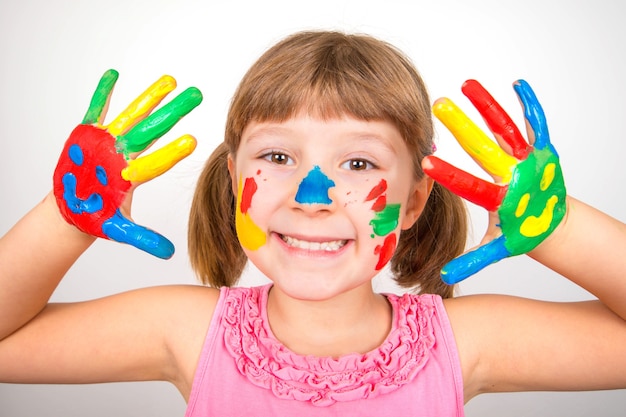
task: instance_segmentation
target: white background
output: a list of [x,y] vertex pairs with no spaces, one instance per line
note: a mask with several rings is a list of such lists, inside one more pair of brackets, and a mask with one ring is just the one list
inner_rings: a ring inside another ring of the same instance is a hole
[[[251,63],[268,47],[291,32],[307,29],[332,29],[369,33],[397,45],[411,57],[428,84],[432,99],[447,94],[473,117],[477,115],[460,93],[461,82],[471,77],[480,80],[519,123],[522,115],[510,84],[519,77],[529,81],[545,108],[554,144],[559,151],[570,193],[625,221],[626,212],[624,160],[625,66],[624,6],[617,0],[573,1],[524,0],[417,1],[321,0],[300,4],[295,1],[229,1],[226,6],[217,1],[167,0],[0,0],[0,235],[50,190],[52,171],[67,135],[82,118],[101,73],[111,67],[121,72],[109,113],[113,117],[157,77],[167,72],[177,78],[180,90],[194,84],[204,93],[205,101],[167,136],[171,139],[188,131],[200,141],[196,152],[166,175],[140,188],[136,195],[133,216],[135,220],[168,236],[178,247],[173,260],[161,261],[128,246],[100,240],[74,267],[53,296],[54,301],[72,301],[93,298],[138,287],[171,283],[196,283],[186,254],[186,221],[195,180],[208,154],[221,141],[226,111],[236,85]],[[176,390],[165,383],[129,383],[85,386],[0,385],[0,417],[47,416],[182,416],[186,405]],[[586,393],[531,393],[488,395],[472,400],[466,407],[467,416],[624,416],[626,405],[626,391]],[[589,298],[588,294],[527,258],[521,257],[498,263],[460,285],[461,293],[498,292],[552,300],[576,300]],[[480,173],[440,124],[437,128],[438,155],[466,169]],[[471,206],[474,241],[480,237],[485,223],[485,213]],[[260,282],[258,274],[250,270],[242,281],[247,284]],[[389,288],[384,277],[378,283],[380,290]]]

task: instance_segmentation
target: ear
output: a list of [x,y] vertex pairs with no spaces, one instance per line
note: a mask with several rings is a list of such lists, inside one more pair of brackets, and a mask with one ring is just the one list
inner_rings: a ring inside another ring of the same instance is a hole
[[238,184],[237,179],[235,162],[233,158],[232,154],[229,153],[227,157],[227,165],[228,169],[231,179],[231,186],[233,191],[233,195],[237,198],[238,190]]
[[434,180],[424,174],[424,178],[414,184],[412,192],[409,196],[401,226],[403,231],[412,227],[422,213],[434,185]]

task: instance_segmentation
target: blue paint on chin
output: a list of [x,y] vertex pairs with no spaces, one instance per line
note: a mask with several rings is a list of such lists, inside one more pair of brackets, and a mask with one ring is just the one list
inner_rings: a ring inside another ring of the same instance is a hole
[[321,170],[319,166],[315,166],[300,183],[295,199],[299,204],[331,204],[332,200],[328,196],[328,189],[335,186],[334,181],[330,180]]

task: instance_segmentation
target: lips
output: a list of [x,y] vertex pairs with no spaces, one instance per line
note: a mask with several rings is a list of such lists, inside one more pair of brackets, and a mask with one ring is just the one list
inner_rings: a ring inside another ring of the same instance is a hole
[[347,242],[347,240],[316,241],[309,241],[297,239],[290,236],[280,235],[281,239],[289,246],[295,248],[303,250],[314,251],[321,251],[332,252],[340,250]]

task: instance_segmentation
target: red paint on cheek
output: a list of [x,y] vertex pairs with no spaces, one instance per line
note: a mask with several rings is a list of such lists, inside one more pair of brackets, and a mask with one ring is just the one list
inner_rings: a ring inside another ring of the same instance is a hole
[[251,201],[253,196],[257,190],[257,185],[254,178],[246,178],[243,190],[242,191],[242,196],[240,205],[240,209],[242,214],[246,214],[251,205]]
[[373,204],[371,208],[373,211],[378,212],[382,211],[386,206],[386,196],[384,195],[380,195]]
[[373,188],[372,189],[366,198],[365,201],[370,201],[375,199],[382,195],[386,190],[387,188],[387,184],[385,180],[381,178],[381,181]]
[[385,239],[382,245],[376,246],[374,253],[380,257],[375,268],[377,271],[382,269],[391,259],[395,251],[396,245],[396,237],[395,233],[390,233]]

